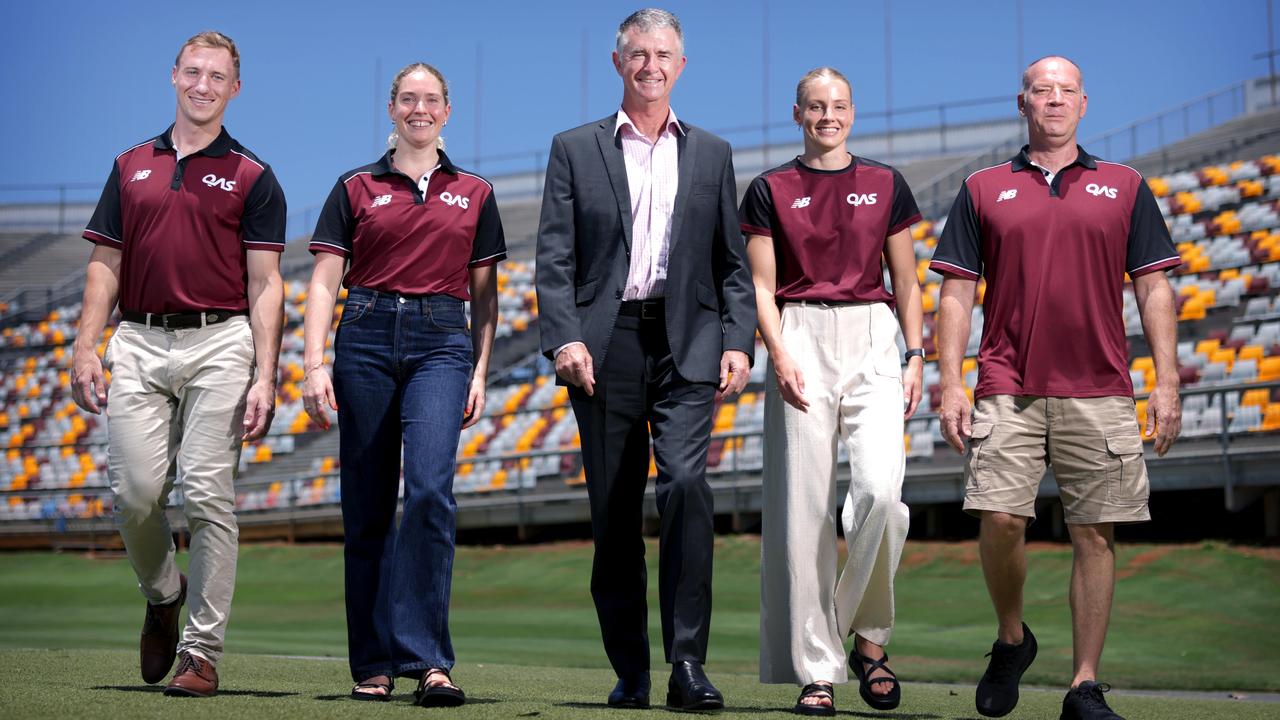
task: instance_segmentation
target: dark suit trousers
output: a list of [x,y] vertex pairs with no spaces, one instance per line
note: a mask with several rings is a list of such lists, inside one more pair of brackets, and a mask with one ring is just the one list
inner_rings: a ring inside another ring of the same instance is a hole
[[619,315],[591,397],[576,387],[569,392],[580,431],[583,460],[590,501],[595,549],[591,587],[608,659],[619,677],[633,677],[650,669],[647,623],[645,546],[642,537],[642,507],[648,474],[650,430],[657,470],[656,499],[661,522],[659,553],[659,594],[665,656],[668,662],[691,660],[705,663],[711,608],[713,529],[712,497],[705,475],[716,388],[712,383],[691,383],[677,374],[662,319],[644,320],[627,314]]

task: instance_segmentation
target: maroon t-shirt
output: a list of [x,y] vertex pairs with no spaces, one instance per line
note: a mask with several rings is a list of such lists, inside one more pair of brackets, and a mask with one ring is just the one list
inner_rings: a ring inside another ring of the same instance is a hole
[[1032,164],[1025,149],[1011,161],[973,173],[964,183],[948,217],[930,266],[935,272],[968,279],[985,277],[984,324],[975,397],[1005,394],[1019,396],[1064,397],[1132,396],[1122,311],[1124,278],[1177,267],[1181,262],[1151,191],[1139,173],[1128,166],[1094,159],[1080,147],[1077,159],[1048,181],[1043,170]]
[[165,132],[116,156],[99,202],[82,236],[93,243],[122,250],[119,301],[121,311],[163,313],[221,309],[248,310],[246,250],[284,251],[286,214],[285,196],[270,168],[223,130],[210,146],[179,159],[171,141],[172,125]]
[[893,296],[884,286],[881,260],[887,238],[911,225],[921,217],[911,192],[901,175],[893,167],[855,156],[849,166],[840,170],[819,170],[803,165],[798,158],[755,177],[744,197],[740,212],[742,232],[773,238],[776,267],[776,298],[780,301],[892,302]]
[[438,167],[429,177],[426,194],[420,190],[418,181],[394,169],[391,150],[376,163],[358,168],[341,176],[324,205],[310,244],[311,253],[326,252],[350,258],[343,284],[408,295],[448,294],[463,300],[469,300],[469,268],[494,264],[506,258],[504,234],[491,184],[479,176],[457,169],[441,150]]

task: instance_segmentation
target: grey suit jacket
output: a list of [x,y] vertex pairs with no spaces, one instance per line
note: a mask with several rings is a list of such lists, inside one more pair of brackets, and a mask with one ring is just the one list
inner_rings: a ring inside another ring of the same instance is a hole
[[[608,347],[629,270],[632,226],[629,189],[620,136],[615,136],[616,114],[562,133],[553,138],[545,181],[537,245],[536,283],[542,351],[549,357],[564,343],[583,341],[592,356],[597,375],[608,360]],[[736,207],[736,187],[730,145],[715,135],[681,122],[684,134],[678,136],[678,188],[673,212],[665,294],[666,328],[677,371],[689,382],[718,382],[720,357],[724,350],[739,350],[753,357],[756,322],[755,295]]]

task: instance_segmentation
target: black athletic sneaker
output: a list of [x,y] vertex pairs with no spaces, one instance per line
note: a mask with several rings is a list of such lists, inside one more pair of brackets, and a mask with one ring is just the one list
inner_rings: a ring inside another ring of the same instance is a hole
[[1086,681],[1069,691],[1064,699],[1060,720],[1125,720],[1109,707],[1103,695],[1111,689],[1108,684],[1091,681]]
[[1029,627],[1023,622],[1023,641],[1018,645],[1007,644],[997,640],[987,656],[991,658],[986,671],[978,684],[976,694],[976,710],[986,717],[1000,717],[1008,714],[1015,708],[1019,699],[1018,681],[1037,656],[1037,642]]

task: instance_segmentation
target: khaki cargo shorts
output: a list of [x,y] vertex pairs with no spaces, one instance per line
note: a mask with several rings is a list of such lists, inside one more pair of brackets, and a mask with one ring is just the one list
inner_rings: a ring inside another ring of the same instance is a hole
[[1034,502],[1047,465],[1053,467],[1068,524],[1082,524],[1139,522],[1151,519],[1148,510],[1149,484],[1133,399],[1125,397],[1055,398],[1001,395],[979,398],[975,408],[965,472],[965,511],[977,515],[982,511],[997,511],[1035,519]]

